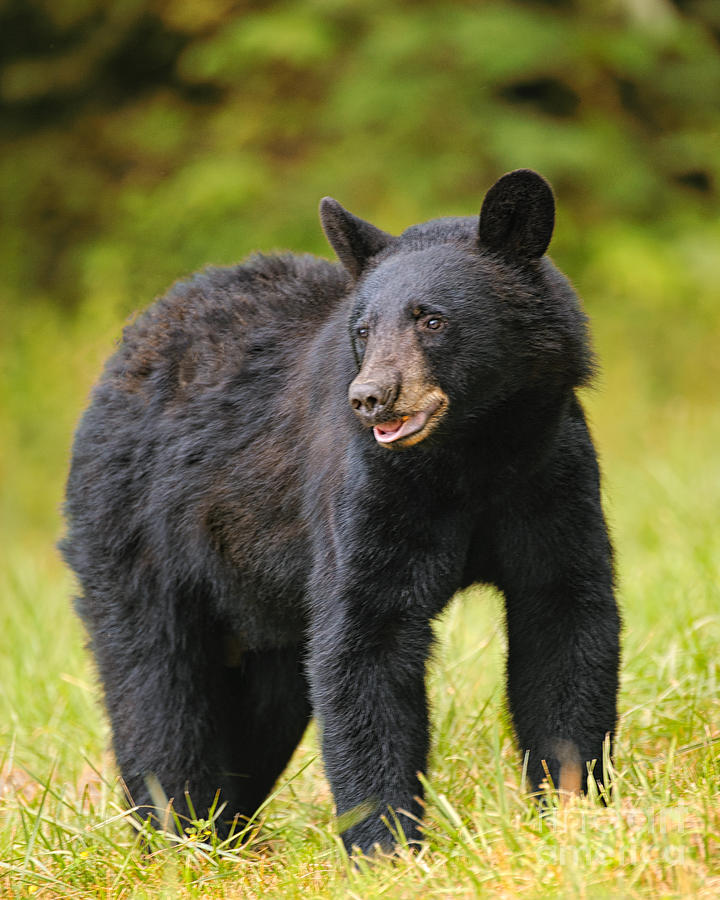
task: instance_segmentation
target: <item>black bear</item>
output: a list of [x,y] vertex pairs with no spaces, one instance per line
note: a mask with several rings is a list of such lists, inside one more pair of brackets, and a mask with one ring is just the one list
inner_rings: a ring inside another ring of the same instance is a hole
[[347,849],[390,848],[394,839],[385,822],[400,823],[409,842],[416,842],[429,738],[425,672],[432,641],[431,623],[459,589],[477,582],[493,584],[504,594],[508,636],[507,687],[510,712],[533,790],[548,776],[556,786],[585,789],[589,772],[603,780],[603,741],[615,731],[620,621],[614,597],[612,552],[600,501],[598,465],[576,390],[593,371],[584,315],[570,284],[545,255],[554,226],[554,198],[546,181],[528,169],[503,176],[488,192],[478,217],[436,219],[393,236],[354,216],[329,197],[320,204],[322,226],[342,265],[306,255],[256,255],[237,267],[211,269],[177,285],[129,326],[105,369],[77,431],[67,490],[68,533],[61,546],[82,587],[77,604],[103,684],[117,762],[133,801],[152,814],[151,781],[160,785],[179,813],[205,814],[219,791],[219,830],[256,810],[287,763],[313,714],[319,719],[324,762]]

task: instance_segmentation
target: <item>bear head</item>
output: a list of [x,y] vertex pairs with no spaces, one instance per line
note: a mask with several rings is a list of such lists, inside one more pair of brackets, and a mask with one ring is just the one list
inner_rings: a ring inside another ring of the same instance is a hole
[[518,170],[502,176],[486,194],[479,217],[437,219],[408,229],[397,238],[354,216],[332,198],[324,198],[319,206],[322,226],[339,259],[351,276],[349,339],[359,371],[348,387],[348,401],[361,423],[372,432],[377,443],[391,450],[407,449],[441,433],[452,419],[467,427],[519,391],[563,392],[587,381],[592,369],[585,317],[570,283],[544,255],[553,232],[555,207],[551,186],[532,170]]

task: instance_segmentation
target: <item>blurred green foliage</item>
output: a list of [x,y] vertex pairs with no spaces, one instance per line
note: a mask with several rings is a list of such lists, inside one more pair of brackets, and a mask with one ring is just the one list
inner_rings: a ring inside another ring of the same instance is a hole
[[0,11],[4,47],[0,94],[3,109],[2,214],[0,261],[9,295],[29,301],[48,293],[67,306],[118,281],[128,311],[183,271],[213,260],[229,262],[260,246],[324,250],[315,215],[316,200],[324,193],[335,193],[348,205],[397,229],[425,216],[477,210],[484,188],[502,171],[529,164],[550,177],[565,208],[561,240],[566,254],[588,252],[586,231],[605,221],[620,220],[655,227],[711,215],[720,168],[720,8],[717,4],[638,0],[611,3],[407,2],[400,0],[308,0],[283,3],[167,0],[64,0],[5,0]]
[[[623,707],[617,755],[625,807],[646,813],[651,832],[643,835],[633,820],[566,834],[505,826],[517,765],[501,712],[499,605],[472,603],[453,605],[437,630],[449,653],[438,654],[431,686],[437,726],[432,779],[444,805],[429,804],[436,854],[405,876],[394,861],[380,894],[413,896],[457,894],[467,884],[484,893],[540,884],[553,896],[601,895],[605,887],[631,896],[686,895],[718,881],[710,864],[716,838],[717,709],[718,505],[720,498],[720,101],[720,0],[178,0],[0,0],[0,722],[0,795],[6,814],[0,833],[0,876],[61,896],[122,883],[132,895],[178,894],[173,880],[129,852],[129,837],[98,826],[102,814],[80,798],[83,758],[106,773],[101,751],[108,739],[79,625],[68,609],[69,581],[53,551],[74,423],[125,319],[176,279],[208,263],[232,263],[256,249],[286,248],[330,255],[317,220],[317,201],[326,193],[391,232],[439,215],[473,214],[495,178],[513,167],[532,166],[551,179],[560,208],[551,254],[575,282],[590,314],[601,365],[600,389],[583,392],[605,471],[605,506],[615,538],[625,628]],[[283,799],[264,828],[260,867],[228,862],[224,876],[249,897],[316,893],[346,896],[350,877],[332,855],[330,803],[317,765]],[[672,798],[686,811],[685,863],[658,855],[678,835],[659,824]],[[15,772],[59,772],[47,799],[25,803],[9,779]],[[442,856],[445,795],[456,802],[483,852],[469,851],[459,830]],[[211,866],[197,869],[197,897],[227,892]],[[278,869],[267,868],[267,828],[282,850]],[[548,851],[569,848],[563,866]],[[317,753],[312,737],[299,753]]]
[[710,405],[720,377],[718,357],[720,260],[717,198],[720,170],[720,6],[711,0],[570,0],[526,2],[459,0],[235,0],[0,0],[0,269],[0,478],[4,483],[0,528],[54,529],[72,422],[122,320],[182,275],[207,263],[233,263],[254,249],[288,248],[328,254],[316,217],[317,199],[327,193],[392,232],[432,216],[477,212],[485,190],[500,173],[519,166],[534,167],[551,179],[559,199],[559,223],[551,252],[572,275],[592,312],[606,369],[607,406],[598,405],[598,417],[617,453],[629,446],[628,429],[648,428],[654,412],[682,396]]

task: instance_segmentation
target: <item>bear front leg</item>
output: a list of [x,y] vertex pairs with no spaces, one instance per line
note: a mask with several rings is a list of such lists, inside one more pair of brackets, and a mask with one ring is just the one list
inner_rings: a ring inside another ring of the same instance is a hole
[[505,594],[508,637],[507,683],[509,704],[521,753],[529,754],[527,771],[532,788],[536,791],[548,775],[554,787],[570,791],[586,790],[589,766],[598,783],[607,784],[603,763],[603,747],[606,735],[612,740],[615,731],[618,684],[620,620],[614,594],[612,552],[600,504],[598,469],[590,445],[564,451],[556,466],[537,476],[502,519],[497,553],[500,569],[498,584]]
[[422,789],[416,773],[425,770],[428,747],[428,715],[425,688],[425,668],[432,637],[429,622],[399,617],[382,621],[367,610],[364,614],[361,604],[337,609],[328,617],[317,617],[312,632],[308,665],[314,709],[320,723],[325,770],[336,802],[339,827],[347,850],[357,847],[364,853],[371,853],[376,845],[390,851],[397,840],[380,817],[385,817],[392,828],[400,826],[408,842],[419,840],[418,822]]
[[528,777],[533,790],[537,791],[547,776],[557,789],[575,792],[587,790],[588,767],[599,784],[607,784],[603,763],[603,746],[606,736],[613,737],[616,723],[616,709],[619,623],[617,611],[609,593],[586,591],[583,597],[577,585],[561,581],[523,596],[510,594],[507,598],[508,650],[507,672],[509,704],[521,752],[528,753]]

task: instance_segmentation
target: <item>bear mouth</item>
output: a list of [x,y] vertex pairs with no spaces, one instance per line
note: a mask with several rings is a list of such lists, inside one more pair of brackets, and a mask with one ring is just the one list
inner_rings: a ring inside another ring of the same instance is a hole
[[403,415],[397,418],[374,426],[373,433],[377,442],[383,446],[404,447],[411,446],[423,440],[434,428],[447,401],[444,396],[434,396],[430,403],[420,411],[411,415]]

